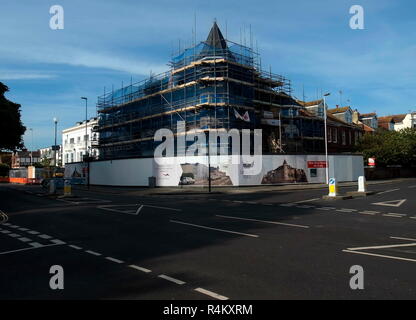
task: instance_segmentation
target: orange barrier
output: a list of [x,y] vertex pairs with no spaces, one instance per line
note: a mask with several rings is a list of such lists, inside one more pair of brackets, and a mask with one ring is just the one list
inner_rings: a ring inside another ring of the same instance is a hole
[[9,177],[0,177],[0,183],[9,183],[10,181],[9,182]]
[[26,184],[28,179],[26,178],[18,178],[10,177],[9,180],[10,184],[11,183]]

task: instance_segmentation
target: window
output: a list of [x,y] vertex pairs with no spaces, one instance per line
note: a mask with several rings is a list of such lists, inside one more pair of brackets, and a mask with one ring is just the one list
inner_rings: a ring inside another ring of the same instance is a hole
[[344,129],[342,132],[342,145],[346,145],[346,134]]
[[353,144],[352,143],[352,133],[353,132],[349,131],[349,145]]
[[337,143],[337,137],[338,131],[337,133],[337,128],[334,128],[333,130],[333,134],[332,141],[333,143]]
[[328,128],[327,136],[328,142],[332,142],[332,128]]
[[70,144],[74,144],[74,138],[70,138]]
[[89,135],[84,135],[84,141],[88,141],[89,139]]

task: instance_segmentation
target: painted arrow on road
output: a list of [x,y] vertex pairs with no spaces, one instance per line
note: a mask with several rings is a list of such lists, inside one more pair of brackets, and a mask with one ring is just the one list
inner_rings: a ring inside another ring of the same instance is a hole
[[373,203],[371,204],[375,205],[387,206],[394,207],[398,207],[402,205],[407,199],[402,199],[400,200],[395,200],[381,202]]

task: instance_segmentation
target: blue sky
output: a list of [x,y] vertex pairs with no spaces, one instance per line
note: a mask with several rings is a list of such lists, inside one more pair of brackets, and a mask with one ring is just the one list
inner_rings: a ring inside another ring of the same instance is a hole
[[[240,41],[240,31],[245,29],[248,39],[250,26],[261,55],[263,67],[291,78],[294,96],[303,97],[303,87],[307,101],[314,99],[323,91],[332,93],[327,102],[332,106],[340,103],[339,90],[343,91],[342,101],[363,113],[377,111],[380,116],[416,110],[416,5],[414,1],[370,0],[335,0],[209,1],[156,1],[44,0],[2,0],[0,15],[0,80],[10,87],[8,98],[22,105],[23,123],[33,130],[34,148],[53,145],[53,117],[59,117],[59,129],[71,126],[84,117],[84,105],[81,96],[89,97],[89,115],[94,116],[97,96],[103,93],[104,88],[118,87],[123,83],[139,80],[153,72],[165,71],[173,49],[177,50],[180,39],[182,46],[191,44],[195,14],[197,23],[196,40],[205,40],[214,19],[230,40]],[[365,30],[352,30],[349,26],[349,8],[356,4],[363,6],[365,15]],[[57,4],[64,8],[65,30],[50,30],[49,25],[49,7]],[[32,148],[32,138],[28,129],[25,139],[26,146]]]

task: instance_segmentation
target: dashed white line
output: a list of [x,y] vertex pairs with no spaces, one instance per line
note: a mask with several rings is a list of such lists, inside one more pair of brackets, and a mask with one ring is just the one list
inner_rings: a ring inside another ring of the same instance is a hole
[[37,236],[43,239],[48,239],[46,240],[53,238],[51,236],[44,234]]
[[287,207],[291,207],[296,205],[293,203],[286,203],[284,204],[280,204],[280,206]]
[[349,213],[357,211],[358,210],[353,209],[341,208],[343,209],[338,209],[335,211],[340,212]]
[[125,262],[124,261],[110,257],[108,257],[104,258],[110,261],[121,264]]
[[396,189],[392,189],[380,192],[376,193],[379,194],[383,194],[396,191],[401,190],[398,188]]
[[401,218],[407,215],[402,214],[390,213],[386,213],[388,214],[383,214],[383,216],[388,217]]
[[337,209],[334,207],[319,207],[316,209],[323,210],[327,211]]
[[20,228],[18,230],[23,231],[27,231],[30,229],[24,228]]
[[20,238],[16,238],[19,240],[23,242],[27,242],[32,241],[31,239],[24,237]]
[[150,273],[152,271],[149,269],[145,268],[135,265],[129,265],[129,267],[135,269],[146,273]]
[[39,248],[45,246],[37,242],[31,242],[33,243],[29,243],[29,245],[35,248]]
[[376,211],[361,211],[358,213],[368,215],[374,215],[380,212]]
[[230,219],[233,219],[247,221],[259,222],[263,223],[280,225],[294,227],[305,228],[309,228],[309,226],[300,225],[294,224],[285,223],[273,221],[261,220],[256,219],[246,218],[237,217],[220,215],[215,215],[218,217]]
[[36,235],[40,234],[40,232],[34,231],[28,231],[29,234]]
[[314,208],[316,206],[310,205],[300,205],[296,206],[297,208],[306,209],[310,208]]
[[78,246],[74,245],[69,245],[69,247],[70,247],[77,250],[82,250],[82,248]]
[[225,296],[220,295],[214,292],[201,288],[197,288],[193,290],[209,296],[219,300],[228,300],[229,298]]
[[21,235],[13,233],[12,233],[8,234],[8,235],[15,238],[20,237],[21,237]]
[[298,204],[302,203],[311,202],[321,199],[319,198],[316,198],[312,199],[305,200],[294,202],[294,203]]
[[241,235],[251,237],[257,238],[260,236],[252,234],[244,233],[233,231],[222,229],[215,228],[199,225],[174,220],[170,220],[170,222],[180,224],[191,226],[204,229],[210,230],[223,232],[233,234]]
[[5,234],[9,234],[12,232],[7,230],[2,230],[1,233]]
[[100,253],[93,251],[89,250],[85,250],[85,252],[90,254],[93,255],[97,256],[101,256],[101,253]]
[[169,276],[162,274],[158,276],[158,277],[177,284],[180,285],[182,285],[186,283],[187,282],[182,281],[178,279],[173,278]]
[[58,239],[54,239],[50,240],[52,243],[57,244],[65,244],[67,243],[63,241]]

